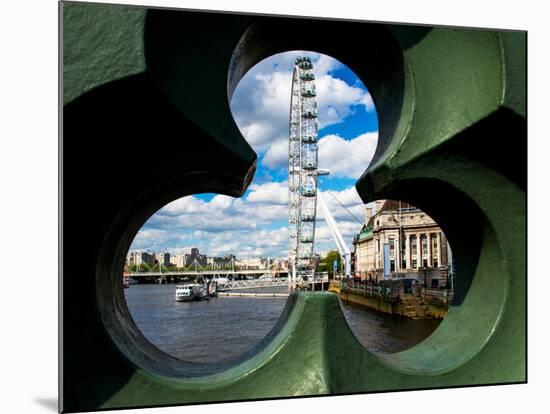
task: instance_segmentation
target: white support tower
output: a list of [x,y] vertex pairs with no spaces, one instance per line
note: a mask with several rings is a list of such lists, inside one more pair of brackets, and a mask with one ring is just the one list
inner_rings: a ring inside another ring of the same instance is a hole
[[351,255],[349,250],[344,240],[330,211],[323,198],[322,193],[319,193],[318,198],[320,208],[330,230],[339,252],[344,262],[344,269],[345,277],[351,277]]

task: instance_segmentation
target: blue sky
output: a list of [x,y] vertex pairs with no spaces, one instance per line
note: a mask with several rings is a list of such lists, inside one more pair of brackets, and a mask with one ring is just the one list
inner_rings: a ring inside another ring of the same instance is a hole
[[[316,77],[319,130],[319,167],[330,170],[330,176],[320,178],[320,192],[329,191],[361,221],[364,216],[364,207],[354,188],[355,183],[371,161],[376,147],[378,134],[377,114],[368,90],[349,68],[332,58],[315,53],[295,51],[274,55],[253,67],[243,78],[237,87],[231,101],[233,116],[243,135],[258,155],[258,166],[254,179],[243,197],[238,199],[216,194],[199,194],[178,199],[165,206],[152,216],[137,234],[130,249],[156,252],[167,251],[174,254],[187,253],[191,247],[198,247],[202,252],[212,256],[233,253],[239,258],[260,256],[285,257],[288,252],[288,172],[288,129],[292,73],[296,56],[310,56]],[[325,194],[324,198],[346,240],[350,241],[362,226],[330,195]],[[336,248],[322,216],[318,214],[315,251],[321,254]]]

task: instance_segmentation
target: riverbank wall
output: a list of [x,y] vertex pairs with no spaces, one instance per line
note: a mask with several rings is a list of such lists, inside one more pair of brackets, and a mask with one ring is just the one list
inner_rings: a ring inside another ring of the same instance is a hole
[[363,290],[346,287],[342,288],[341,283],[332,281],[329,287],[329,291],[338,295],[340,299],[360,306],[364,306],[375,310],[393,315],[405,316],[414,319],[443,319],[446,315],[448,310],[448,306],[441,306],[437,304],[428,303],[425,297],[399,292],[395,295],[385,296],[379,293],[374,293],[372,289],[368,290]]
[[399,304],[393,304],[392,302],[379,300],[380,298],[362,296],[362,295],[342,291],[338,293],[340,299],[355,304],[362,306],[368,307],[376,310],[380,312],[391,314],[402,314],[399,308]]

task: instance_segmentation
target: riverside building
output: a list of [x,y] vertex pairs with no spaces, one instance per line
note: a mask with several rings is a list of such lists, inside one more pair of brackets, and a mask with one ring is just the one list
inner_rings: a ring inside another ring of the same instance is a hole
[[365,223],[353,242],[355,259],[355,275],[365,279],[373,280],[394,279],[408,279],[416,283],[430,287],[452,287],[452,252],[444,234],[435,221],[423,211],[407,203],[391,200],[380,200],[375,203],[374,209],[366,208],[365,213]]
[[150,264],[154,264],[156,259],[155,255],[147,252],[134,251],[128,253],[126,260],[126,266],[139,265],[143,263]]

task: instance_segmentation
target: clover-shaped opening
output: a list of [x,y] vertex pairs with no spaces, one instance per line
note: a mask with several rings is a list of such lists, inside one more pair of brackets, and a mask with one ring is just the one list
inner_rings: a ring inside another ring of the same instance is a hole
[[[355,235],[362,226],[357,216],[361,216],[363,205],[354,187],[356,181],[368,166],[376,150],[378,131],[377,114],[368,90],[350,69],[331,57],[313,52],[294,51],[273,55],[254,66],[239,82],[231,101],[232,112],[243,135],[258,155],[255,175],[248,189],[241,198],[211,193],[191,195],[172,201],[149,218],[134,238],[127,255],[124,275],[125,297],[132,318],[147,339],[160,350],[186,362],[203,363],[223,363],[237,359],[261,343],[281,318],[289,292],[299,289],[327,291],[329,272],[326,263],[328,253],[335,246],[331,230],[323,213],[317,214],[316,196],[322,197],[335,218],[349,250]],[[302,168],[303,176],[291,178],[289,149],[296,142],[299,156],[312,165]],[[292,277],[292,242],[301,266],[298,283]],[[292,98],[295,94],[294,105],[300,105],[299,119],[292,119]],[[295,121],[301,122],[301,130],[296,129]],[[301,204],[293,207],[291,200]]]
[[[122,300],[122,269],[132,240],[141,227],[154,212],[184,196],[208,192],[248,198],[260,187],[248,186],[252,178],[262,177],[260,168],[254,176],[254,153],[241,135],[247,136],[254,128],[241,134],[229,110],[229,102],[239,95],[239,82],[262,59],[289,50],[316,50],[333,56],[345,63],[368,85],[377,110],[379,141],[368,172],[364,174],[365,164],[357,185],[362,201],[371,201],[377,198],[395,199],[415,205],[438,222],[456,251],[458,285],[454,293],[454,302],[449,314],[433,335],[411,349],[374,358],[396,370],[416,374],[448,372],[476,356],[491,336],[500,317],[510,276],[506,261],[502,261],[501,228],[479,195],[460,174],[438,178],[441,171],[465,171],[474,168],[453,152],[456,148],[443,145],[438,148],[441,152],[415,163],[413,159],[400,170],[389,162],[397,154],[414,117],[422,108],[415,108],[414,75],[404,63],[404,50],[415,42],[400,42],[385,25],[334,23],[340,30],[326,30],[325,22],[292,20],[288,23],[296,32],[306,26],[316,35],[306,39],[298,39],[276,30],[280,21],[268,18],[259,19],[245,30],[229,60],[230,53],[220,54],[213,47],[202,61],[190,58],[189,38],[180,33],[188,26],[154,11],[148,14],[148,30],[146,34],[147,73],[119,83],[127,86],[126,92],[140,91],[128,104],[147,102],[146,111],[155,110],[155,125],[145,125],[149,136],[173,137],[173,131],[184,131],[183,138],[205,152],[189,151],[172,161],[193,164],[189,171],[166,164],[171,174],[159,174],[159,182],[147,181],[147,187],[129,195],[124,205],[130,207],[117,217],[103,244],[96,271],[98,305],[103,323],[119,350],[136,365],[156,374],[183,377],[201,376],[224,370],[265,350],[263,362],[281,348],[268,348],[277,334],[281,337],[277,347],[285,341],[281,334],[292,310],[293,295],[272,330],[255,347],[212,368],[211,364],[185,363],[159,350],[138,330]],[[367,48],[371,53],[361,54],[350,40],[354,34],[378,39]],[[356,236],[364,222],[360,217],[364,207],[357,211],[334,193],[336,208],[344,207],[358,218]],[[329,179],[322,178],[312,185],[298,186],[297,191],[305,197],[320,190],[314,185]],[[264,155],[257,150],[258,162],[277,162],[276,152],[266,149]],[[320,114],[313,107],[297,113],[305,119],[316,119]],[[307,157],[297,168],[315,171],[315,163]],[[315,140],[313,134],[300,135],[300,142],[309,143]],[[370,354],[360,348],[359,357],[372,361]],[[144,129],[135,127],[132,133],[144,135]],[[464,131],[476,139],[480,132]],[[305,97],[319,94],[305,89]],[[307,214],[299,219],[307,223],[310,218]],[[326,272],[330,273],[330,263],[325,260]],[[209,201],[225,199],[216,195]],[[318,134],[320,152],[322,139]]]

